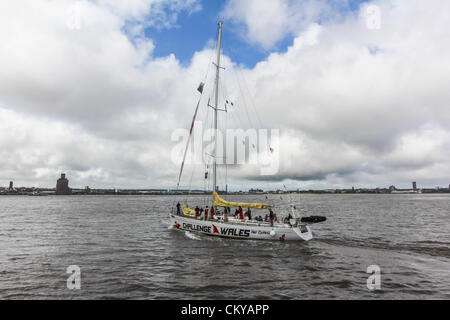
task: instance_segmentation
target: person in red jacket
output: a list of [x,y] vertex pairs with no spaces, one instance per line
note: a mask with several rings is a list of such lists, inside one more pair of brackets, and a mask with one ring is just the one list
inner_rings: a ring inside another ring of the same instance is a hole
[[275,216],[272,210],[273,209],[269,209],[269,215],[270,221],[270,225],[273,227],[274,218]]
[[213,206],[211,207],[210,216],[211,221],[214,217],[214,211],[215,211]]
[[195,211],[195,219],[196,217],[197,219],[200,214],[200,210],[198,206],[196,206]]
[[207,220],[208,218],[208,212],[209,210],[207,205],[206,208],[204,212],[205,212],[204,220]]
[[244,219],[243,210],[241,206],[240,205],[237,211],[236,215],[239,214],[239,218],[242,220]]

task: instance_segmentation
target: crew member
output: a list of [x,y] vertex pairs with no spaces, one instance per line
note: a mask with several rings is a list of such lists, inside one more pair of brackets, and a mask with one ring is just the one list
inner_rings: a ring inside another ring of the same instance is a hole
[[209,219],[208,218],[208,214],[209,208],[207,205],[206,208],[204,212],[205,212],[204,219],[205,220]]
[[230,212],[230,208],[228,207],[226,207],[224,211],[224,217],[223,217],[225,222],[228,222],[228,215]]
[[290,222],[292,218],[293,218],[291,214],[289,212],[289,214],[286,218],[285,216],[284,223],[287,224],[291,225],[291,222]]
[[248,220],[251,220],[252,219],[251,212],[251,211],[249,207],[245,214],[247,216]]
[[179,202],[178,202],[176,206],[177,208],[177,215],[181,215],[181,213],[180,206],[181,206]]
[[273,228],[274,217],[274,214],[272,210],[273,209],[269,209],[269,216],[270,220],[270,224]]
[[214,212],[215,214],[214,210],[215,212],[213,205],[211,208],[210,214],[210,218],[211,220],[214,219]]
[[242,220],[244,219],[242,207],[241,209],[241,206],[239,206],[238,209],[236,209],[234,216],[235,218],[238,214],[240,216],[238,217]]
[[200,210],[198,206],[196,206],[195,211],[195,218],[197,219],[198,218],[200,214]]

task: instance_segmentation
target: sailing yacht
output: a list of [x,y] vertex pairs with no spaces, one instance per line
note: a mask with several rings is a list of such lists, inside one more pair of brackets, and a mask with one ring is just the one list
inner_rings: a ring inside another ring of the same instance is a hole
[[[301,217],[296,213],[295,206],[291,204],[290,209],[289,217],[280,222],[274,221],[269,222],[251,219],[243,219],[241,215],[238,217],[230,215],[230,208],[245,208],[250,209],[271,211],[272,207],[265,203],[255,203],[233,202],[223,199],[219,194],[217,186],[217,176],[216,149],[214,147],[212,185],[212,198],[209,203],[211,208],[214,207],[214,216],[209,215],[207,219],[198,215],[198,210],[190,209],[187,203],[182,206],[179,202],[177,206],[173,206],[169,216],[172,229],[192,232],[221,237],[239,239],[290,241],[294,240],[307,241],[312,239],[313,235],[309,224],[325,221],[325,217],[316,216],[306,217]],[[214,110],[214,127],[216,133],[217,131],[217,120],[219,88],[219,80],[222,32],[222,27],[223,23],[221,20],[218,24],[217,59],[215,64],[216,70],[214,94],[215,104],[211,106]],[[188,139],[180,171],[177,187],[179,186],[181,176],[189,144],[190,139]],[[191,127],[190,134],[192,134],[192,130],[197,113],[199,104],[198,102],[194,115]],[[200,87],[203,91],[203,82]]]

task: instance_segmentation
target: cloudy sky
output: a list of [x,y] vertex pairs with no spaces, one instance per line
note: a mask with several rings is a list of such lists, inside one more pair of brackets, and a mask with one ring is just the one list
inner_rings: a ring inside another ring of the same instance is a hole
[[[0,2],[0,156],[0,186],[6,186],[11,179],[17,185],[53,187],[60,172],[67,172],[72,187],[169,188],[176,184],[180,164],[171,161],[171,153],[177,143],[171,140],[174,130],[189,127],[199,95],[195,88],[207,78],[200,114],[207,114],[206,99],[211,95],[212,63],[218,19],[224,19],[222,100],[231,99],[236,105],[228,120],[230,126],[280,129],[280,143],[276,151],[279,161],[279,169],[276,175],[260,176],[249,166],[229,168],[228,183],[233,189],[251,188],[323,188],[409,186],[414,179],[421,187],[448,186],[450,180],[450,1],[397,0],[363,1],[339,0],[202,0],[103,0],[81,1],[22,0]],[[204,171],[187,168],[186,177],[181,184],[203,187]],[[248,118],[250,125],[240,124]]]

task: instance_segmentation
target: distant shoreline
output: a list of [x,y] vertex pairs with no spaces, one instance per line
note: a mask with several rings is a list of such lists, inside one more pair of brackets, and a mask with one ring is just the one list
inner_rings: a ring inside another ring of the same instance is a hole
[[[336,190],[332,191],[326,190],[290,191],[281,191],[277,192],[273,191],[256,193],[242,192],[236,192],[220,193],[224,195],[268,195],[273,196],[311,194],[321,195],[325,194],[334,195],[344,195],[367,194],[375,195],[380,194],[391,195],[399,195],[412,194],[416,195],[427,194],[450,194],[450,188],[440,188],[438,189],[420,189],[420,192],[407,189],[396,189],[394,193],[389,190],[361,190],[357,189],[353,190]],[[65,196],[72,196],[81,195],[85,196],[106,195],[125,196],[129,195],[150,196],[188,196],[211,195],[211,192],[188,192],[184,191],[180,192],[170,191],[143,191],[139,190],[121,191],[116,192],[112,191],[95,191],[87,192],[75,190]],[[0,196],[59,196],[54,191],[42,190],[41,191],[36,190],[32,191],[0,192]]]

